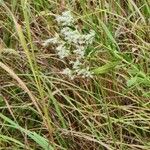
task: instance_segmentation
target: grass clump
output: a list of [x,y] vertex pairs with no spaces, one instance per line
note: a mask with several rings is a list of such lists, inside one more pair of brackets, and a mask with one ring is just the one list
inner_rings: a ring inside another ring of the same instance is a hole
[[[0,103],[0,145],[1,149],[39,149],[50,150],[57,149],[64,150],[70,149],[74,150],[78,149],[123,150],[150,150],[150,129],[149,125],[150,119],[150,61],[149,57],[150,53],[150,4],[148,0],[138,1],[129,0],[127,1],[120,0],[116,1],[77,0],[71,1],[67,0],[59,1],[44,0],[28,1],[6,0],[0,2]],[[69,17],[65,14],[69,13]],[[47,40],[43,43],[46,38]]]

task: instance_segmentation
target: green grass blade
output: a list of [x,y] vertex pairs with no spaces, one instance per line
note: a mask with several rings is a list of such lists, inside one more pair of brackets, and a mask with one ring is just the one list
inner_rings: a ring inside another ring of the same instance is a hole
[[32,132],[23,128],[13,121],[7,117],[0,113],[0,117],[5,121],[9,123],[9,124],[13,126],[13,128],[20,130],[20,131],[25,133],[26,134],[32,139],[40,146],[45,150],[51,150],[55,149],[52,147],[48,141],[48,140],[34,132]]

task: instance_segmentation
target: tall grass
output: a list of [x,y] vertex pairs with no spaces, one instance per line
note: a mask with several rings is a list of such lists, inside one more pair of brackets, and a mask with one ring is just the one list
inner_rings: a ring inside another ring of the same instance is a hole
[[[78,149],[91,150],[97,149],[104,150],[150,150],[150,64],[150,2],[147,0],[112,0],[108,1],[102,0],[76,0],[72,1],[66,0],[61,1],[55,0],[37,0],[33,1],[23,0],[8,0],[0,1],[0,102],[0,149],[40,149],[51,150],[55,149],[66,150],[70,149],[74,150]],[[78,23],[78,26],[86,31],[92,29],[96,32],[96,36],[93,49],[91,50],[94,55],[90,58],[90,62],[93,66],[95,75],[92,79],[75,78],[74,80],[70,80],[67,76],[60,74],[61,69],[68,65],[63,60],[59,59],[53,51],[51,46],[47,47],[42,46],[43,40],[53,36],[58,29],[54,16],[61,13],[65,10],[70,10],[73,14]]]

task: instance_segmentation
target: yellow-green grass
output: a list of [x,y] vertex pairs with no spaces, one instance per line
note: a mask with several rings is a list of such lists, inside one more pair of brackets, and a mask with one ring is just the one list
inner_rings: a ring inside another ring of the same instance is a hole
[[[78,149],[89,150],[150,150],[150,1],[148,0],[86,0],[59,0],[6,0],[4,1],[0,0],[0,149],[8,150],[11,149],[16,150],[20,149],[49,150],[55,149],[66,150],[74,150]],[[59,72],[67,65],[64,61],[59,59],[56,54],[52,51],[51,46],[47,47],[42,47],[42,41],[50,37],[53,37],[58,28],[54,15],[60,14],[65,10],[70,10],[74,15],[78,22],[79,27],[86,30],[92,29],[97,33],[93,47],[93,54],[90,60],[96,74],[93,79],[84,79],[79,77],[73,80],[71,80]]]

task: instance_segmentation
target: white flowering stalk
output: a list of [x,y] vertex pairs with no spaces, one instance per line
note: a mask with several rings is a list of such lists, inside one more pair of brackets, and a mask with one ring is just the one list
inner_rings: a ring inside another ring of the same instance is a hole
[[51,38],[48,39],[44,41],[43,46],[47,46],[51,44],[56,47],[55,48],[56,52],[60,59],[67,58],[73,58],[73,60],[70,60],[69,64],[71,65],[71,69],[69,68],[64,69],[62,72],[62,74],[68,75],[69,78],[73,79],[77,76],[86,77],[92,78],[92,74],[94,74],[90,71],[90,67],[88,65],[87,67],[86,52],[87,47],[93,43],[95,36],[95,31],[93,30],[89,30],[91,31],[87,34],[84,34],[79,31],[75,25],[75,21],[70,11],[66,11],[61,14],[63,15],[58,15],[56,16],[56,20],[61,29],[60,30],[59,34],[56,34],[55,37]]

